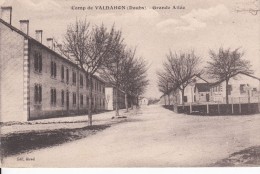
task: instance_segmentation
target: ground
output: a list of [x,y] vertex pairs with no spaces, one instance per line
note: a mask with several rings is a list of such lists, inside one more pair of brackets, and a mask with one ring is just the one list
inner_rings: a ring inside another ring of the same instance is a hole
[[[30,125],[24,125],[23,131],[19,133],[26,135],[30,126],[34,127],[34,138],[43,135],[52,135],[53,132],[60,136],[71,136],[72,139],[62,141],[58,143],[49,143],[49,146],[28,151],[20,151],[24,153],[10,154],[3,159],[3,166],[22,167],[26,166],[35,167],[168,167],[213,166],[260,166],[260,114],[241,116],[194,116],[182,114],[177,114],[158,105],[143,106],[139,111],[132,111],[128,114],[123,113],[123,115],[127,115],[127,119],[117,119],[111,120],[112,113],[104,113],[99,116],[94,123],[97,127],[92,130],[86,128],[85,122],[79,121],[75,121],[71,123],[68,121],[62,122],[48,123],[50,131],[37,130],[45,124],[41,123]],[[5,131],[6,137],[14,135],[6,125]],[[44,136],[44,140],[48,142],[48,136]],[[56,129],[50,126],[54,124]],[[18,125],[12,125],[18,129]],[[74,139],[72,135],[77,135]],[[42,131],[42,134],[36,134]]]

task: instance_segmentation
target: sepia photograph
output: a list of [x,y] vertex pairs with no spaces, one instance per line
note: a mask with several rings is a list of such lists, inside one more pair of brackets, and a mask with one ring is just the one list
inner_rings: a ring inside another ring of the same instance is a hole
[[193,167],[220,168],[233,167],[260,168],[260,162],[260,0],[163,0],[0,0],[0,166],[6,168],[188,168]]

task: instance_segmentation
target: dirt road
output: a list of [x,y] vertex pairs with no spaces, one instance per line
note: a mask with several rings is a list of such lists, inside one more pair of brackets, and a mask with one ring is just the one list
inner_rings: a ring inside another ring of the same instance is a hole
[[193,116],[175,113],[165,109],[157,105],[142,107],[140,113],[127,118],[127,121],[113,126],[91,136],[58,146],[37,150],[31,152],[9,157],[4,160],[4,166],[21,167],[27,166],[34,167],[162,167],[197,166],[210,166],[218,161],[227,157],[231,154],[249,147],[260,145],[260,115],[240,116],[219,116],[215,117],[205,116]]

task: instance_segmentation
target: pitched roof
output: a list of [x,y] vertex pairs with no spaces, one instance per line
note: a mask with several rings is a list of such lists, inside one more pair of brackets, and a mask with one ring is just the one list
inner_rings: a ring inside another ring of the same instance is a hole
[[197,87],[198,91],[199,92],[209,92],[210,90],[210,84],[208,83],[196,83],[195,86],[196,89]]
[[[4,24],[6,26],[11,29],[11,30],[16,32],[21,35],[25,38],[31,41],[44,48],[45,49],[46,49],[50,52],[54,54],[61,59],[73,66],[79,69],[78,65],[77,65],[71,61],[61,55],[48,47],[42,44],[42,43],[31,37],[25,33],[13,26],[2,19],[0,17],[0,23]],[[104,83],[105,83],[105,81],[99,77],[95,75],[93,75],[93,78],[98,80]]]
[[[245,73],[241,72],[239,72],[230,77],[233,77],[239,74],[242,74],[250,77],[256,79],[260,81],[260,78],[257,77],[250,74]],[[214,83],[211,83],[211,86],[215,86],[223,82],[224,81],[226,80],[224,79],[222,79]]]
[[194,74],[190,79],[194,77],[197,77],[206,82],[209,83],[206,79],[205,81],[205,78],[201,77],[201,74]]

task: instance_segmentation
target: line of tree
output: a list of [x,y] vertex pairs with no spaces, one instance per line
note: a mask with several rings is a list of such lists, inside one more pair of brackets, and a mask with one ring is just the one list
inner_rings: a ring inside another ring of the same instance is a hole
[[[128,112],[128,97],[134,95],[138,105],[138,97],[144,93],[149,82],[147,78],[147,71],[148,69],[147,64],[142,57],[137,57],[135,53],[137,53],[135,49],[126,48],[126,47],[123,43],[116,51],[116,53],[109,57],[100,72],[101,78],[106,79],[109,83],[114,85],[116,91],[115,112],[115,116],[118,117],[119,115],[119,109],[118,92],[121,88],[125,93],[125,100],[124,100],[126,108],[126,112]],[[131,99],[131,106],[133,106],[133,102]]]
[[[144,92],[148,83],[146,74],[147,68],[144,61],[142,63],[143,66],[139,67],[142,68],[138,75],[143,77],[141,81],[138,79],[132,78],[131,72],[139,66],[135,54],[131,55],[131,52],[127,51],[125,43],[123,41],[122,33],[120,30],[116,30],[114,25],[109,29],[102,24],[100,26],[96,25],[92,25],[86,20],[76,20],[76,22],[68,25],[67,30],[63,38],[62,47],[58,47],[60,53],[67,58],[76,64],[84,73],[89,82],[89,91],[88,122],[91,127],[92,123],[92,110],[93,90],[92,79],[95,74],[101,74],[107,81],[115,86],[116,90],[120,88],[126,91],[127,95],[130,94],[138,96]],[[131,56],[133,60],[130,66],[132,66],[129,71],[130,73],[128,79],[132,82],[127,82],[130,84],[124,84],[123,76],[128,73],[122,73],[126,71],[124,68],[125,63]],[[134,84],[137,86],[145,81],[145,85],[134,90],[130,90],[130,86]],[[116,115],[119,115],[118,108],[118,102],[116,102]],[[134,72],[133,76],[137,75]],[[118,95],[115,99],[118,100]],[[116,91],[116,96],[118,93]]]
[[198,74],[201,74],[202,72],[199,67],[201,63],[201,58],[195,55],[194,51],[192,49],[191,51],[183,52],[178,52],[180,53],[170,51],[166,56],[166,61],[163,62],[163,68],[162,70],[157,72],[158,78],[158,86],[160,91],[166,91],[165,95],[168,95],[168,99],[170,103],[170,92],[174,90],[178,89],[181,91],[182,97],[182,104],[184,104],[184,91],[185,89],[192,81],[191,77]]
[[[210,61],[207,62],[207,65],[204,70],[200,66],[202,63],[201,58],[195,55],[194,51],[181,52],[177,53],[172,53],[170,50],[170,53],[166,55],[166,60],[163,64],[163,69],[158,71],[157,74],[158,79],[157,84],[160,92],[168,96],[170,102],[170,93],[179,89],[181,92],[182,104],[184,104],[184,91],[187,86],[193,82],[191,78],[195,75],[200,76],[205,73],[211,78],[217,81],[223,80],[226,81],[226,102],[228,105],[228,89],[229,91],[228,85],[230,78],[239,73],[252,74],[251,66],[249,61],[243,59],[244,53],[238,48],[233,50],[229,49],[231,48],[225,49],[221,47],[216,53],[212,50],[209,51]],[[171,84],[171,86],[168,85]]]

